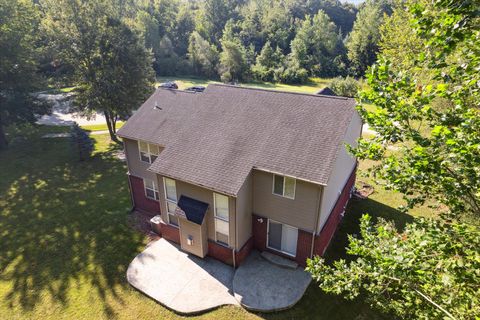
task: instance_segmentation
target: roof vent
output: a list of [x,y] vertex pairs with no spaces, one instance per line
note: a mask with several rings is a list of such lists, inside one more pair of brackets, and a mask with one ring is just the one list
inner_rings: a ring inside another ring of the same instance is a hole
[[154,109],[162,110],[162,108],[158,106],[158,102],[156,101],[155,100]]

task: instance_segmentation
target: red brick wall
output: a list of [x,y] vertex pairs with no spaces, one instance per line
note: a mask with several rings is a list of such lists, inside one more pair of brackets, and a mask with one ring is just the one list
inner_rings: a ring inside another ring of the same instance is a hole
[[[266,248],[267,227],[268,219],[252,214],[252,224],[253,244],[254,248],[255,248],[263,252]],[[260,219],[264,220],[261,224],[258,220]]]
[[163,223],[160,224],[161,236],[166,239],[174,242],[180,244],[180,234],[179,229],[173,226]]
[[236,266],[238,266],[242,264],[242,263],[246,258],[249,254],[253,248],[254,243],[253,238],[254,237],[250,237],[249,239],[238,252],[235,253],[235,258]]
[[307,232],[302,230],[298,230],[297,249],[295,260],[298,264],[302,266],[306,266],[306,259],[310,257],[311,252],[312,240],[312,233]]
[[208,255],[227,264],[232,265],[233,265],[233,256],[232,249],[229,248],[216,243],[216,242],[209,240],[208,241]]
[[351,195],[350,192],[355,182],[356,172],[356,167],[352,173],[334,207],[331,213],[321,231],[319,235],[315,237],[314,248],[314,254],[319,255],[323,255],[333,237],[344,212]]
[[135,176],[129,175],[130,182],[132,195],[133,196],[134,204],[135,208],[137,208],[150,213],[155,214],[160,214],[160,206],[158,201],[153,200],[146,197],[144,188],[143,179]]

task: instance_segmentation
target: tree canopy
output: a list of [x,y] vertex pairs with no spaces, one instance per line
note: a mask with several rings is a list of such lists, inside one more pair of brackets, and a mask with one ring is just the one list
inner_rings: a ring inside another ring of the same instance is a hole
[[38,88],[41,81],[38,74],[40,50],[40,38],[37,32],[40,21],[40,13],[31,1],[25,0],[12,1],[6,0],[0,0],[0,149],[6,148],[8,142],[4,133],[4,127],[12,123],[35,122],[36,116],[49,111],[47,106],[35,100],[33,94]]

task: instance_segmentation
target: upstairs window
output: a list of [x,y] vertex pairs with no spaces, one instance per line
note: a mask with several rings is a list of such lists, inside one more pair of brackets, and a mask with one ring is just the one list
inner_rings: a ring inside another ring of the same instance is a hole
[[154,180],[144,179],[144,184],[146,197],[151,199],[154,200],[159,200],[159,196],[158,187]]
[[149,163],[153,163],[158,156],[159,154],[159,148],[157,145],[151,144],[141,141],[139,141],[139,145],[140,157],[141,161]]
[[294,199],[295,195],[296,179],[289,177],[274,174],[273,183],[273,194],[277,195],[291,199]]

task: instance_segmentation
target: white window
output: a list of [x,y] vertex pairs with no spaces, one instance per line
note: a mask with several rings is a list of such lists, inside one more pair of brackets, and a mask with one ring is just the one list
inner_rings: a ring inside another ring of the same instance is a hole
[[142,141],[138,141],[140,154],[140,160],[144,162],[151,163],[153,163],[158,156],[159,154],[159,147],[156,145],[147,143]]
[[159,194],[157,185],[154,180],[144,179],[144,184],[146,197],[155,200],[159,200]]
[[273,177],[273,194],[279,195],[287,198],[294,199],[295,195],[296,181],[296,179],[289,177],[274,174]]
[[229,243],[229,207],[228,205],[229,199],[227,196],[215,193],[214,194],[214,206],[215,228],[215,233],[216,241],[223,244],[228,245]]
[[267,243],[267,247],[281,252],[292,256],[296,256],[298,233],[298,229],[294,227],[274,221],[269,219],[268,222]]
[[177,206],[178,199],[177,198],[176,185],[175,180],[167,178],[164,178],[164,184],[166,204],[167,214],[168,218],[168,222],[173,225],[178,226],[178,218],[175,214],[175,210]]

